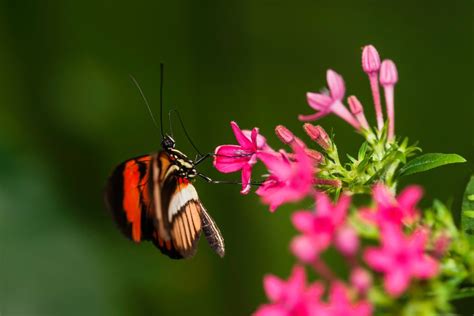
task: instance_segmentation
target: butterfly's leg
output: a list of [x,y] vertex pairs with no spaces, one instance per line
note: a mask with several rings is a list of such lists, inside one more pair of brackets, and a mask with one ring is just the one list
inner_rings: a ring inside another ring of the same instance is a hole
[[211,153],[207,153],[203,155],[198,155],[195,160],[194,163],[195,166],[199,164],[209,158],[213,156],[215,154]]
[[[198,173],[198,176],[202,178],[209,183],[216,184],[235,184],[240,185],[243,183],[239,181],[234,181],[216,180],[212,179],[204,174]],[[258,186],[262,185],[263,182],[252,182],[249,184],[253,185]]]

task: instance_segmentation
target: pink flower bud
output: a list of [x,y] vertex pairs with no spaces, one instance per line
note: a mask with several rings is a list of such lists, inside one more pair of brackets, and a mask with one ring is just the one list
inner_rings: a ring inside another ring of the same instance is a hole
[[355,287],[360,294],[365,294],[372,284],[372,278],[368,271],[359,267],[353,269],[350,276],[350,280],[351,284]]
[[338,250],[342,253],[347,256],[353,256],[357,252],[359,245],[359,240],[356,232],[352,227],[346,226],[338,230],[335,240],[335,245]]
[[324,162],[324,156],[319,152],[315,150],[307,148],[305,148],[305,152],[308,156],[309,157],[316,163],[321,163],[323,160]]
[[369,74],[369,73],[373,73],[378,71],[380,67],[380,59],[379,55],[377,51],[373,45],[368,45],[363,48],[362,57],[362,67],[364,71],[365,72]]
[[313,182],[316,185],[331,186],[336,188],[340,188],[342,187],[342,183],[341,180],[337,179],[325,179],[315,178]]
[[398,79],[398,74],[397,69],[394,62],[391,60],[386,59],[382,62],[380,70],[379,79],[380,82],[382,86],[393,85],[397,83]]
[[364,111],[361,103],[360,102],[356,97],[352,95],[353,96],[349,96],[347,100],[351,111],[354,115],[356,115]]
[[435,256],[439,258],[443,256],[450,246],[451,240],[447,233],[442,233],[442,234],[438,236],[434,242],[434,250]]
[[275,132],[278,138],[285,144],[289,144],[294,141],[295,137],[293,133],[284,126],[283,125],[279,125],[275,128]]
[[315,126],[309,123],[304,123],[303,127],[305,131],[311,139],[319,144],[323,149],[327,150],[331,148],[331,141],[328,135],[324,129],[320,126]]
[[328,86],[330,90],[331,96],[333,100],[340,100],[344,97],[345,91],[345,85],[343,79],[339,74],[334,71],[330,69],[327,72],[327,80]]
[[363,110],[363,107],[359,100],[354,96],[349,96],[348,99],[349,106],[352,113],[363,128],[367,130],[369,129],[369,126]]

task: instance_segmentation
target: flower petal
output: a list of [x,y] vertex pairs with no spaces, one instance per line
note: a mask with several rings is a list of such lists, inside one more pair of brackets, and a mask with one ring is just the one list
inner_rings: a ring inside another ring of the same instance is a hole
[[333,207],[332,203],[328,195],[323,192],[318,191],[317,190],[315,199],[316,201],[316,213],[318,217],[324,216],[328,216],[329,217],[332,215]]
[[305,235],[301,235],[296,237],[291,241],[290,248],[292,252],[297,258],[303,262],[308,263],[312,262],[316,259],[319,250],[313,239]]
[[382,250],[372,247],[370,247],[365,250],[364,255],[364,259],[370,267],[377,271],[381,272],[386,271],[386,270],[391,268],[392,262],[391,258],[385,254]]
[[347,256],[351,256],[355,254],[358,249],[359,245],[359,241],[356,230],[349,226],[347,226],[339,229],[336,234],[335,241],[335,245],[339,251],[343,254]]
[[298,118],[301,121],[306,121],[306,122],[310,121],[314,121],[326,116],[331,112],[328,111],[323,111],[312,114],[306,115],[299,115]]
[[[273,150],[267,145],[265,137],[259,134],[258,129],[259,128],[255,128],[251,131],[247,130],[242,130],[242,132],[247,138],[252,140],[253,144],[256,144],[256,149],[260,150],[271,151]],[[257,132],[256,139],[256,143],[253,142],[255,141],[252,137],[252,133],[255,129]]]
[[345,194],[343,194],[337,202],[332,212],[332,217],[335,225],[337,226],[341,224],[345,221],[346,215],[351,202],[351,197]]
[[250,156],[244,152],[240,146],[236,145],[223,145],[217,147],[215,151],[215,155],[213,163],[216,169],[221,172],[226,173],[230,173],[235,172],[242,169],[246,165],[250,158]]
[[348,305],[349,303],[348,291],[347,289],[342,282],[338,281],[335,281],[331,287],[329,295],[329,300],[332,305]]
[[333,100],[330,96],[326,94],[314,93],[308,92],[306,96],[307,96],[307,101],[309,105],[309,106],[318,111],[328,111],[328,109],[333,102]]
[[402,270],[404,269],[398,268],[394,268],[387,273],[384,278],[384,286],[387,292],[393,297],[397,297],[405,291],[409,285],[410,281],[410,277],[407,271]]
[[291,162],[283,157],[283,155],[269,152],[258,152],[257,156],[265,165],[270,173],[275,175],[279,180],[285,179],[289,177],[291,173]]
[[243,148],[247,150],[251,150],[253,149],[253,145],[249,138],[245,136],[245,135],[239,127],[236,122],[232,121],[231,124],[231,126],[237,141]]
[[381,183],[375,185],[372,192],[374,200],[377,202],[378,206],[388,207],[393,205],[395,201],[393,194],[389,191],[387,187]]
[[292,214],[291,218],[292,222],[296,229],[303,233],[313,233],[314,225],[313,226],[314,213],[307,211],[297,211]]
[[242,187],[241,194],[248,194],[251,188],[250,181],[251,183],[251,176],[252,166],[248,164],[246,164],[242,169],[241,180],[242,178]]
[[301,298],[305,290],[306,284],[306,273],[304,267],[297,265],[292,269],[291,277],[290,275],[286,285],[286,304],[290,306],[294,306]]
[[402,209],[411,209],[415,208],[417,204],[420,200],[423,194],[423,191],[421,187],[413,185],[406,188],[401,192],[397,198],[397,200],[399,204]]
[[266,304],[259,307],[259,309],[251,316],[288,316],[286,309],[282,306],[275,304]]
[[424,279],[428,279],[433,277],[437,274],[439,269],[439,265],[438,262],[428,255],[424,254],[423,257],[416,260],[413,260],[413,262],[411,267],[413,275],[419,278]]
[[273,275],[266,275],[263,280],[265,292],[270,301],[275,302],[277,302],[283,298],[286,284],[284,281],[277,277]]
[[330,69],[327,72],[327,76],[326,76],[329,89],[333,100],[340,100],[344,97],[345,91],[345,86],[344,81],[341,75]]

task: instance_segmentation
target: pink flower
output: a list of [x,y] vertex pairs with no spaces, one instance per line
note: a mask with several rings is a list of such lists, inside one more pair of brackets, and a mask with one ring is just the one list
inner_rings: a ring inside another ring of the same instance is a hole
[[291,161],[284,151],[279,154],[268,152],[259,152],[258,157],[266,166],[270,174],[269,176],[256,192],[262,199],[264,203],[270,205],[270,211],[273,211],[282,204],[288,202],[296,202],[307,196],[311,191],[314,172],[313,160],[306,154],[304,148],[300,147],[296,142],[293,146],[295,153],[295,161]]
[[252,315],[257,316],[306,316],[317,315],[316,312],[319,307],[319,300],[322,295],[324,290],[321,284],[315,283],[307,287],[306,284],[306,276],[304,268],[300,266],[295,266],[287,282],[275,276],[271,275],[264,276],[264,288],[267,296],[271,303],[260,306],[258,310]]
[[339,282],[334,282],[329,293],[329,303],[322,309],[322,313],[317,315],[334,316],[368,316],[372,315],[372,306],[368,301],[363,300],[356,302],[352,302],[349,290],[345,287],[343,283]]
[[357,129],[360,129],[360,124],[354,117],[347,108],[343,105],[341,101],[345,93],[345,85],[341,76],[332,70],[327,70],[327,83],[331,94],[307,92],[307,101],[310,107],[319,112],[309,115],[300,115],[299,119],[303,121],[312,121],[325,116],[332,112],[340,117]]
[[231,122],[231,126],[237,141],[239,145],[222,145],[217,147],[215,151],[214,161],[214,165],[217,170],[224,173],[230,173],[242,170],[242,194],[247,194],[250,190],[251,171],[253,166],[257,161],[257,152],[272,151],[270,147],[266,143],[265,138],[259,134],[258,128],[254,128],[252,131],[244,130],[243,132],[235,122]]
[[[339,233],[344,233],[343,229],[347,212],[351,201],[350,196],[342,195],[337,204],[333,204],[325,193],[316,192],[316,207],[314,212],[308,211],[297,211],[292,216],[292,220],[294,227],[303,234],[294,238],[290,246],[293,253],[303,262],[312,262],[317,259],[319,253],[329,247],[334,238],[339,238]],[[344,243],[349,245],[346,249],[342,246],[342,250],[353,249],[356,242],[350,237],[351,240],[345,240]],[[336,248],[342,244],[336,243]],[[357,239],[357,235],[352,237]]]
[[384,286],[387,292],[393,297],[397,297],[403,293],[408,287],[412,278],[427,279],[434,277],[438,271],[438,263],[431,257],[425,253],[425,249],[427,241],[427,232],[424,230],[418,230],[409,236],[405,236],[400,226],[389,225],[382,229],[382,244],[380,248],[372,247],[367,248],[364,254],[364,258],[368,265],[375,270],[384,273]]
[[413,185],[405,188],[396,198],[384,184],[378,184],[374,186],[372,193],[373,197],[376,203],[375,209],[362,209],[360,212],[362,217],[376,223],[381,227],[385,226],[387,224],[393,224],[397,225],[406,224],[411,224],[418,216],[419,211],[416,206],[423,194],[421,187]]

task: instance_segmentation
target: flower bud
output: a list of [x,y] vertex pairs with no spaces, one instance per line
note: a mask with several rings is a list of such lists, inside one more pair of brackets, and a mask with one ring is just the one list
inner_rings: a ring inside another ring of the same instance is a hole
[[377,51],[373,45],[368,45],[363,48],[362,57],[362,67],[363,69],[367,74],[376,72],[379,70],[380,66],[380,59],[379,55]]
[[360,102],[356,97],[352,95],[353,96],[349,96],[347,100],[352,114],[357,115],[362,112],[363,112],[363,108],[361,103]]
[[451,239],[447,233],[443,232],[435,239],[434,244],[434,248],[435,256],[439,258],[442,257],[449,248],[451,241]]
[[397,84],[398,78],[398,74],[397,69],[394,62],[390,60],[387,59],[382,62],[380,70],[379,79],[380,82],[382,86],[393,85]]
[[289,144],[294,141],[295,137],[293,133],[283,125],[279,125],[275,128],[275,132],[278,138],[285,144]]
[[307,148],[305,148],[305,152],[314,162],[318,164],[324,161],[324,156],[319,152],[315,150]]
[[369,126],[363,110],[363,107],[359,100],[354,96],[349,96],[348,99],[349,106],[352,113],[363,128],[367,130],[369,129]]
[[319,144],[323,149],[327,150],[331,148],[331,141],[328,135],[324,129],[320,126],[315,126],[309,123],[304,123],[303,127],[305,131],[311,139]]

